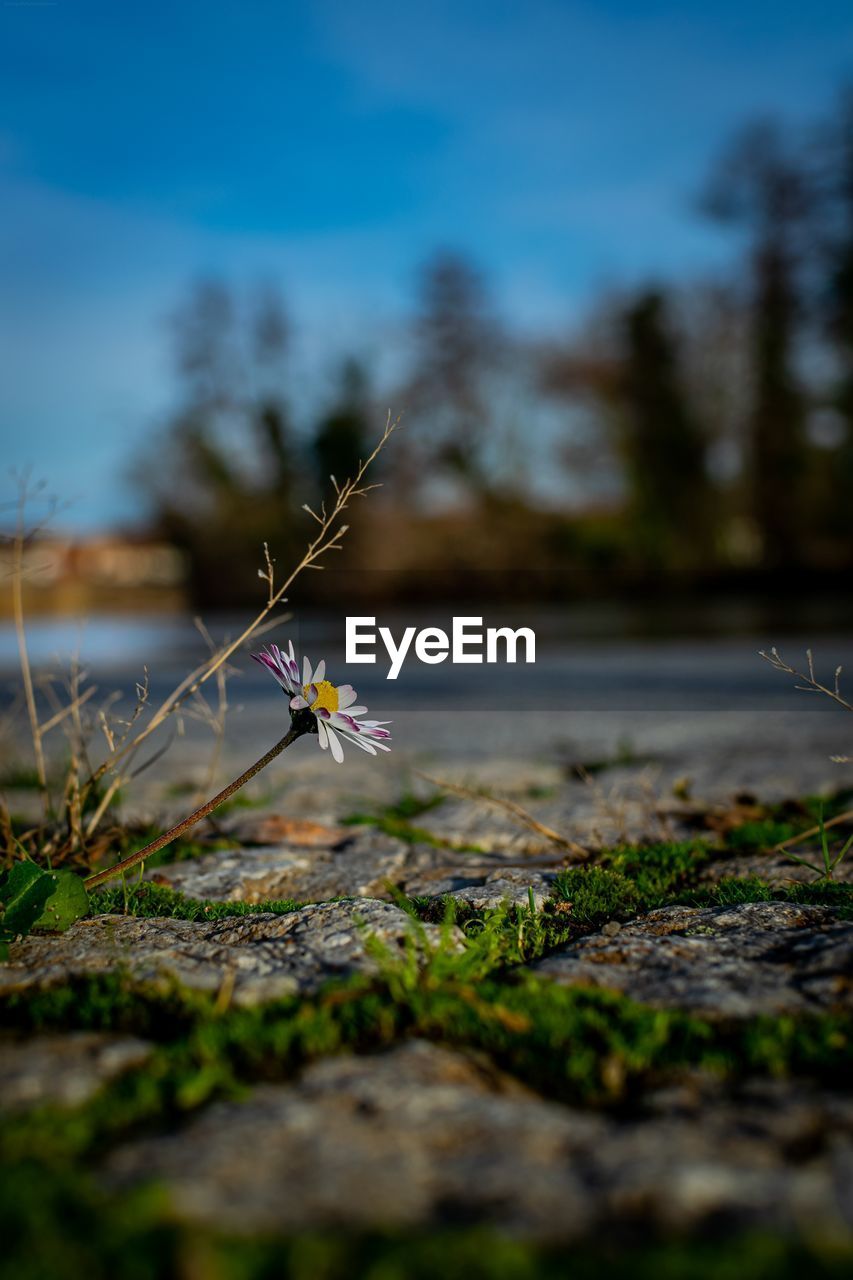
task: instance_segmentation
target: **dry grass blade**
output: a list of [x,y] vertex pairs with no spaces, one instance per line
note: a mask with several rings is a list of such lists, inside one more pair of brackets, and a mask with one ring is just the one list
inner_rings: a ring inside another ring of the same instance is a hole
[[23,599],[25,528],[25,512],[28,495],[28,477],[25,475],[19,479],[18,515],[13,543],[12,594],[12,607],[24,693],[32,740],[35,766],[40,789],[47,807],[49,804],[46,766],[43,745],[43,729],[39,721],[25,630]]
[[821,830],[826,830],[843,823],[853,821],[853,809],[839,814],[834,817],[803,832],[799,832],[774,846],[772,851],[777,852],[786,850],[790,845],[798,843],[820,834]]
[[809,648],[806,653],[808,669],[807,673],[802,672],[787,663],[774,646],[769,653],[759,650],[759,656],[777,670],[801,682],[794,687],[802,691],[822,693],[847,710],[853,711],[853,705],[841,695],[840,686],[841,666],[837,667],[834,674],[833,688],[821,683],[816,677],[812,652]]
[[489,803],[507,812],[525,826],[581,860],[586,860],[591,856],[589,850],[542,823],[515,801],[495,795],[486,789],[470,788],[463,785],[436,778],[424,772],[416,770],[416,775],[440,789],[465,799]]

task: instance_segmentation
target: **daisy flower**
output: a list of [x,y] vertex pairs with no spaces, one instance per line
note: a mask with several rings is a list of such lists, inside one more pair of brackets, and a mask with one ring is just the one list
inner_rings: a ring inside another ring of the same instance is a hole
[[358,719],[367,713],[367,707],[357,705],[357,694],[350,684],[335,686],[325,678],[326,664],[322,660],[313,671],[308,658],[304,656],[301,673],[291,641],[285,654],[274,644],[252,657],[268,670],[288,697],[292,718],[302,715],[309,718],[308,731],[316,732],[322,749],[329,749],[335,761],[341,763],[344,757],[341,739],[352,742],[373,756],[378,750],[389,751],[390,732],[383,726],[391,722]]

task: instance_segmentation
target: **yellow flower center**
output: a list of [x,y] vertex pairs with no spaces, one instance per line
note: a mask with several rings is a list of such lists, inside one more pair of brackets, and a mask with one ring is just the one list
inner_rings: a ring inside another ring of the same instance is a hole
[[[338,690],[330,681],[324,680],[315,684],[317,696],[313,703],[310,703],[310,709],[315,713],[320,710],[326,710],[332,713],[338,711],[339,703]],[[310,686],[305,686],[303,691],[306,699],[310,699]]]

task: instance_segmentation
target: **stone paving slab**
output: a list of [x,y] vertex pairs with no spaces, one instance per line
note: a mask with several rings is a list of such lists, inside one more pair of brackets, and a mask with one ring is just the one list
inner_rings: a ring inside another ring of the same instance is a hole
[[344,896],[373,897],[386,893],[388,883],[399,884],[409,853],[409,846],[404,842],[369,829],[350,829],[348,838],[337,841],[333,846],[309,848],[285,844],[269,847],[226,850],[159,867],[149,872],[146,877],[198,899],[255,903],[272,900],[290,899],[317,902]]
[[777,903],[751,903],[730,907],[701,908],[669,907],[651,912],[621,927],[614,935],[596,934],[549,956],[530,967],[534,973],[570,985],[585,985],[615,989],[641,1002],[694,1011],[708,1016],[745,1018],[765,1014],[820,1012],[835,1008],[853,1009],[853,923],[842,920],[829,908]]
[[[64,934],[50,937],[32,936],[10,947],[10,963],[0,967],[0,996],[25,989],[58,985],[77,977],[124,969],[139,981],[179,982],[197,990],[212,992],[226,991],[236,1004],[252,1004],[296,993],[311,994],[329,980],[376,968],[365,947],[367,936],[400,950],[412,932],[412,918],[393,904],[371,900],[350,900],[309,906],[285,915],[261,914],[209,922],[106,916],[80,921]],[[424,926],[428,938],[439,941],[441,932],[436,926]]]
[[563,1106],[532,1095],[475,1057],[412,1041],[378,1056],[330,1059],[311,1065],[294,1084],[260,1086],[245,1101],[216,1104],[177,1134],[128,1142],[109,1157],[103,1177],[117,1188],[154,1178],[164,1185],[179,1218],[240,1233],[446,1226],[449,1218],[541,1240],[568,1241],[607,1229],[718,1230],[722,1226],[771,1232],[822,1231],[848,1240],[853,1234],[853,1105],[849,1099],[793,1091],[783,1082],[757,1081],[739,1097],[728,1098],[702,1079],[651,1098],[645,1114],[629,1120]]
[[[807,883],[815,881],[816,877],[814,872],[795,863],[781,853],[768,851],[721,858],[708,863],[702,870],[700,877],[701,882],[716,882],[729,877],[757,877],[774,886],[782,886],[792,883]],[[853,884],[853,855],[848,855],[835,869],[833,877],[837,883]],[[820,855],[814,845],[810,846],[810,853],[796,844],[791,848],[801,856],[820,865]]]
[[551,894],[556,873],[529,871],[517,868],[506,868],[491,872],[481,883],[455,889],[449,895],[458,901],[477,909],[491,909],[506,904],[528,908],[531,891],[535,910],[540,910]]
[[71,1108],[87,1101],[103,1084],[130,1069],[142,1065],[152,1052],[152,1046],[139,1038],[96,1032],[72,1032],[65,1034],[40,1034],[25,1040],[6,1035],[0,1039],[0,1109],[15,1110],[48,1103]]

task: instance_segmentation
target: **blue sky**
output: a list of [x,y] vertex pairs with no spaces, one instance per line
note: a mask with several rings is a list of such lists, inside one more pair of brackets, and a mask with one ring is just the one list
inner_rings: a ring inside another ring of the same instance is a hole
[[280,283],[295,318],[303,386],[316,389],[344,345],[381,364],[393,354],[416,263],[435,245],[455,245],[474,254],[490,274],[505,315],[531,331],[568,325],[596,288],[625,280],[700,272],[731,253],[716,231],[695,218],[690,202],[722,140],[747,115],[770,112],[795,124],[825,110],[839,81],[853,71],[853,30],[849,2],[610,0],[454,0],[315,0],[303,3],[221,0],[111,4],[87,0],[0,0],[0,335],[3,363],[0,421],[6,464],[30,463],[73,503],[69,520],[86,527],[134,513],[133,492],[120,473],[170,403],[171,384],[164,320],[192,278],[213,273],[239,284],[266,276]]

